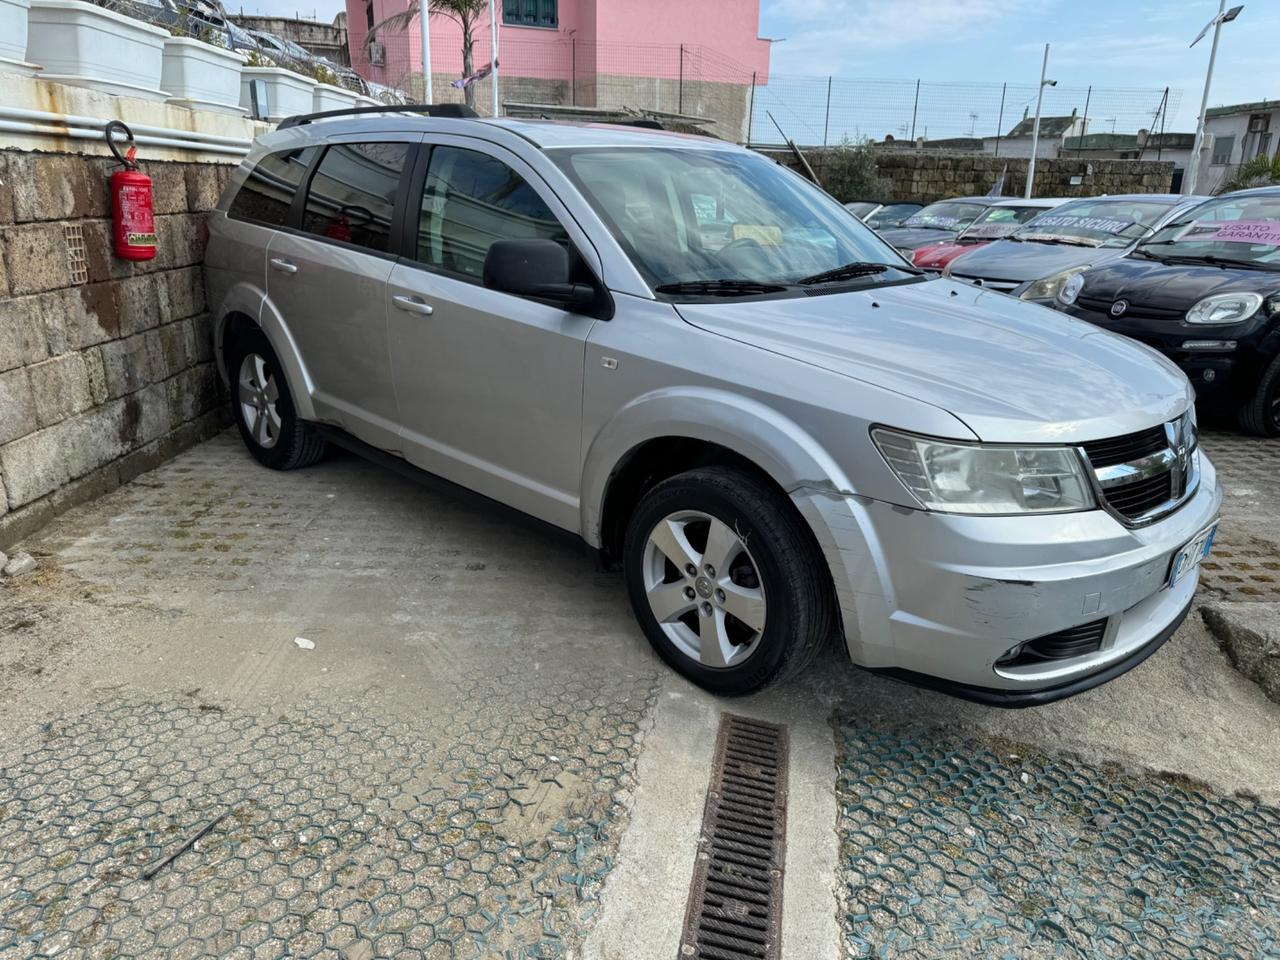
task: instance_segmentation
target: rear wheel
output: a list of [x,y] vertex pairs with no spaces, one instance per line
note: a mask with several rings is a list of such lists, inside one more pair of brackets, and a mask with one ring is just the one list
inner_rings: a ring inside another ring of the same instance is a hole
[[624,572],[633,609],[651,644],[669,665],[698,685],[721,695],[741,695],[800,673],[829,636],[833,620],[832,592],[825,562],[793,506],[765,481],[746,471],[727,468],[708,468],[683,473],[656,486],[644,496],[629,523],[624,550]]
[[1276,356],[1263,372],[1253,393],[1239,410],[1239,421],[1242,428],[1248,432],[1265,437],[1280,437],[1280,356]]
[[257,328],[238,335],[228,358],[228,368],[232,376],[231,386],[233,414],[247,448],[260,463],[273,469],[290,470],[312,465],[324,455],[327,443],[312,424],[299,419],[278,359],[265,335]]

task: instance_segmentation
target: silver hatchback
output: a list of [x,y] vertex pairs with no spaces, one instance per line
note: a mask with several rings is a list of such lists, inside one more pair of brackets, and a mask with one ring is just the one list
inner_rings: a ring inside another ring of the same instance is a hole
[[1221,501],[1213,468],[1197,447],[1192,390],[1177,368],[1147,348],[1052,311],[976,287],[924,275],[822,191],[761,155],[719,141],[613,126],[402,115],[305,118],[258,141],[211,218],[207,268],[220,362],[245,444],[263,465],[285,470],[315,463],[331,441],[411,465],[580,536],[623,574],[640,627],[664,660],[696,683],[723,694],[742,694],[800,671],[823,644],[838,636],[855,664],[987,703],[1020,707],[1070,696],[1126,671],[1159,648],[1187,614]]

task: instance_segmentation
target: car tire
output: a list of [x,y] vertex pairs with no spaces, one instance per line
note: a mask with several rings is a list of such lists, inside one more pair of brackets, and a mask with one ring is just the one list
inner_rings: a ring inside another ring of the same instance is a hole
[[1269,363],[1263,372],[1251,396],[1240,408],[1238,417],[1240,425],[1246,432],[1265,437],[1280,437],[1280,354]]
[[292,470],[312,465],[324,456],[327,444],[314,425],[299,418],[278,358],[265,334],[257,328],[239,334],[228,354],[232,411],[244,443],[252,455],[263,465],[276,470]]
[[716,694],[736,697],[800,674],[831,635],[835,612],[829,571],[813,537],[792,504],[768,482],[745,469],[702,468],[677,475],[655,486],[642,497],[627,526],[623,554],[624,575],[633,610],[651,644],[666,663],[696,684]]

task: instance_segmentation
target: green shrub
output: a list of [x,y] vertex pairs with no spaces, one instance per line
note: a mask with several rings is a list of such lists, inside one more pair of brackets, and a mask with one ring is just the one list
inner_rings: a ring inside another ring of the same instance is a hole
[[863,199],[891,200],[892,182],[880,175],[874,152],[869,141],[855,142],[846,139],[840,145],[826,154],[820,176],[824,188],[842,203]]

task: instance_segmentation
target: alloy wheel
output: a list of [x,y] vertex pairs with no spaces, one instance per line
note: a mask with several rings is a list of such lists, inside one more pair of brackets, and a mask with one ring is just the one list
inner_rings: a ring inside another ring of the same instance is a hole
[[723,521],[701,511],[682,511],[666,516],[651,531],[645,545],[643,565],[644,585],[651,611],[664,633],[681,652],[709,669],[738,666],[753,653],[765,629],[767,606],[759,568],[742,537]]
[[264,449],[272,449],[280,439],[282,423],[278,409],[279,391],[275,378],[267,368],[265,359],[261,355],[251,352],[244,356],[239,370],[237,395],[245,425],[256,443]]

